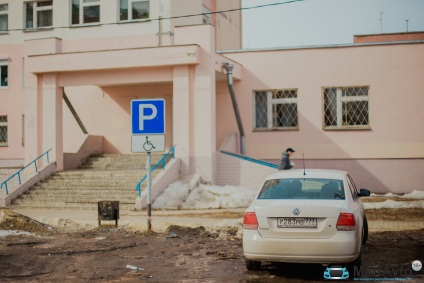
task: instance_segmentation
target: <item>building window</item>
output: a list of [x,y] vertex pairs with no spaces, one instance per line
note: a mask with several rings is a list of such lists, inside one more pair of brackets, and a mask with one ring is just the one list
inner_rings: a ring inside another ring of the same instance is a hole
[[211,13],[210,9],[205,6],[203,6],[203,11],[202,20],[203,24],[211,24]]
[[34,1],[30,2],[25,2],[25,10],[26,28],[52,27],[53,23],[53,1]]
[[7,123],[7,116],[0,116],[0,146],[4,146],[7,145],[8,140]]
[[100,0],[72,0],[72,24],[75,25],[81,24],[98,23],[100,22]]
[[120,0],[120,20],[122,21],[133,20],[141,19],[145,19],[149,18],[150,14],[149,1],[131,0]]
[[0,32],[9,30],[8,29],[8,4],[0,4]]
[[297,89],[286,89],[282,90],[274,90],[254,91],[254,105],[255,109],[254,120],[254,127],[256,130],[287,129],[298,129],[297,93]]
[[369,86],[359,86],[357,87],[341,87],[323,88],[324,112],[323,123],[324,129],[365,129],[370,128],[369,119]]
[[0,60],[0,89],[3,88],[7,88],[8,86],[8,61],[6,60]]

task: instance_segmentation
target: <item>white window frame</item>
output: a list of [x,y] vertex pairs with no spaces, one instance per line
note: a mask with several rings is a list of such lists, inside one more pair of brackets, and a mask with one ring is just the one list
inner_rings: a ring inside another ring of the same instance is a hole
[[[51,0],[46,0],[42,1],[28,1],[24,2],[25,6],[24,5],[25,14],[24,25],[26,29],[30,29],[45,28],[52,27],[53,23],[53,1]],[[38,24],[38,12],[46,11],[50,11],[51,10],[52,12],[52,20],[51,18],[52,25],[50,26],[43,26],[39,27]],[[26,4],[29,4],[27,3],[32,3],[33,5],[33,20],[32,25],[31,27],[27,27],[27,21]],[[50,6],[42,6],[38,7],[37,4],[38,3],[43,2],[47,2],[48,1],[52,1],[52,5]]]
[[[7,134],[8,132],[7,130],[8,126],[7,117],[9,116],[5,115],[0,115],[0,117],[6,117],[6,122],[4,122],[0,121],[0,127],[6,127],[6,132]],[[0,146],[7,146],[8,144],[8,135],[6,134],[6,137],[5,142],[1,142],[0,140]]]
[[[10,76],[9,67],[9,62],[8,60],[0,59],[0,67],[6,66],[7,68],[7,84],[5,86],[1,85],[1,81],[0,82],[0,89],[7,89],[9,86],[9,74]],[[0,70],[0,80],[1,80],[2,72],[1,67]]]
[[[369,90],[368,86],[350,86],[348,87],[323,87],[322,90],[323,112],[323,130],[335,130],[358,129],[370,129],[369,114],[370,116],[369,105],[369,91],[367,96],[343,96],[343,88],[362,88],[366,87]],[[364,101],[368,102],[368,125],[343,125],[343,103],[350,102],[361,102]],[[326,125],[325,116],[326,115],[325,100],[324,94],[326,89],[331,89],[336,88],[336,108],[337,114],[336,121],[337,125],[335,126],[330,125],[330,126]]]
[[[298,89],[295,88],[291,89],[287,89],[265,90],[254,90],[253,93],[253,127],[254,131],[269,130],[295,130],[299,129],[298,112],[297,108],[298,102],[298,98],[273,98],[273,92],[277,91],[291,91],[296,90],[296,97],[298,93]],[[296,123],[298,126],[294,127],[286,126],[288,127],[273,127],[273,109],[275,104],[296,104],[297,119]],[[267,111],[267,128],[260,128],[256,127],[256,94],[259,92],[266,92],[267,98],[266,97]]]
[[6,29],[2,30],[0,28],[0,33],[5,32],[9,31],[8,30],[8,4],[6,3],[0,3],[0,6],[6,7],[6,9],[4,10],[0,10],[0,16],[2,16],[6,15]]
[[[90,2],[83,2],[86,0],[79,0],[79,22],[77,23],[72,23],[72,0],[70,1],[71,9],[70,7],[71,17],[71,25],[75,26],[78,25],[95,25],[100,23],[101,19],[101,1],[99,0],[93,0]],[[99,6],[99,21],[97,22],[84,23],[84,8],[89,7],[93,7],[95,6]]]
[[[119,20],[123,22],[128,21],[137,21],[150,19],[150,0],[127,0],[128,2],[127,13],[128,18],[124,20],[121,20],[120,15],[119,16]],[[148,9],[149,16],[145,18],[139,19],[138,18],[134,19],[133,16],[133,8],[132,10],[133,3],[137,3],[140,2],[147,2],[149,5],[149,11]],[[119,14],[120,12],[121,8],[120,1],[118,0],[119,2]]]

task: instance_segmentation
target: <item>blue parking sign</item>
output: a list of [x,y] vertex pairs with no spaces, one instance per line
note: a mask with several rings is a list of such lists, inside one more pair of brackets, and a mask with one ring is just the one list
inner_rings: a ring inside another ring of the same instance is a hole
[[132,134],[165,134],[165,99],[140,99],[138,100],[132,100],[131,103],[132,130]]

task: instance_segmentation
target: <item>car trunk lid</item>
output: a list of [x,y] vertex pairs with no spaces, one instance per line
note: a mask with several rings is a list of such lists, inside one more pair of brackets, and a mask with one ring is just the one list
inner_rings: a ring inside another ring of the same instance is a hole
[[257,200],[254,209],[258,222],[258,231],[263,237],[294,238],[320,238],[324,239],[333,237],[337,232],[336,224],[341,210],[346,200],[305,200],[295,199],[293,200]]

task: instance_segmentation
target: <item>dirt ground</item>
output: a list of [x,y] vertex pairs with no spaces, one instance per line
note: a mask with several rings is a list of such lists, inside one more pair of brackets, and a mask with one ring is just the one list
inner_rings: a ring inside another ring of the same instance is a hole
[[[209,232],[203,227],[192,228],[177,226],[171,226],[163,233],[139,231],[111,226],[103,226],[92,230],[75,232],[61,231],[3,208],[0,212],[4,221],[0,221],[0,230],[15,230],[33,232],[29,234],[17,234],[0,237],[0,282],[170,282],[323,282],[323,272],[325,268],[320,265],[308,265],[264,263],[262,269],[256,272],[247,271],[245,267],[241,241],[236,228],[227,228],[220,231]],[[404,278],[408,282],[424,282],[424,271],[412,271],[411,264],[415,259],[424,262],[424,229],[419,230],[375,232],[371,232],[364,253],[364,264],[369,278],[385,278],[387,282],[401,282],[397,278]],[[380,219],[399,221],[424,221],[424,209],[381,209],[366,211],[369,220]],[[242,216],[234,212],[228,214],[222,213],[213,216],[225,218],[238,218]],[[134,266],[144,270],[133,270]]]

